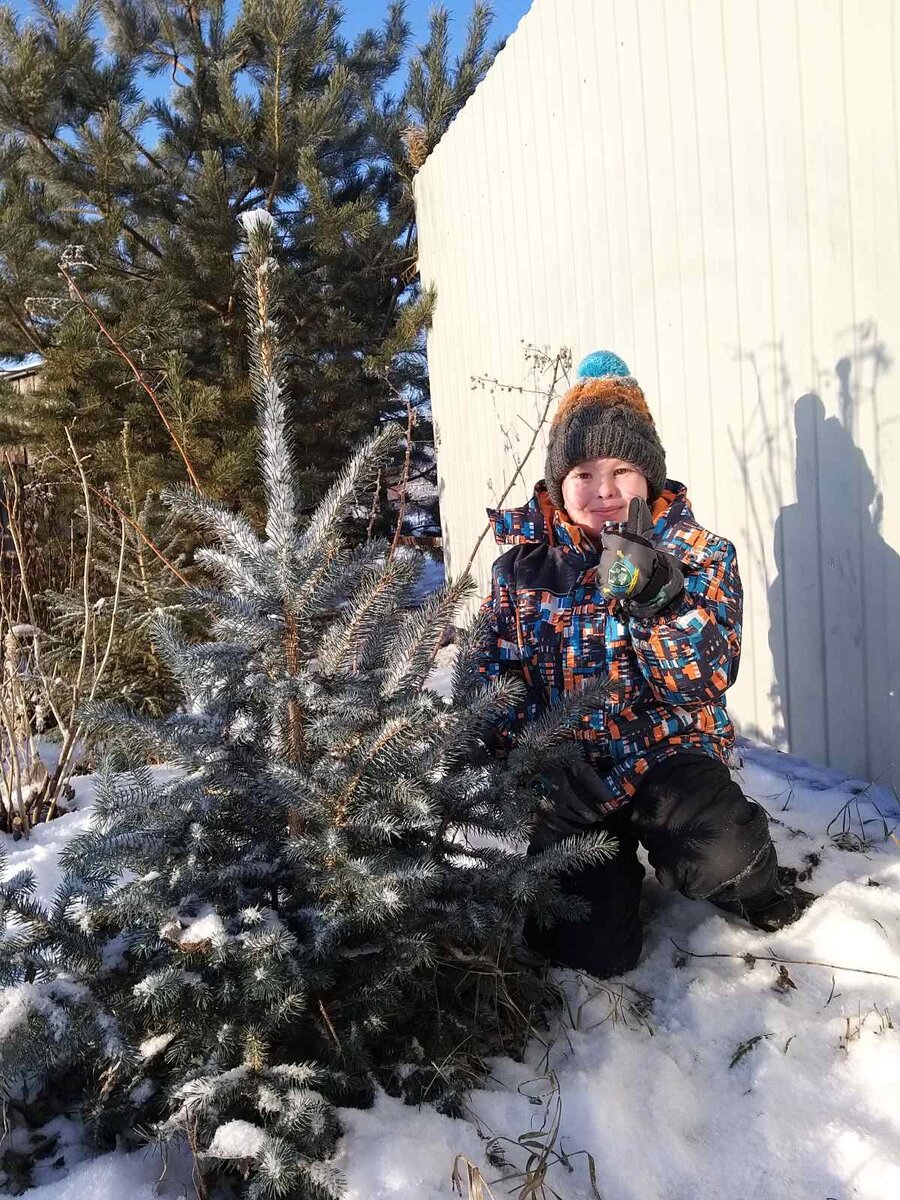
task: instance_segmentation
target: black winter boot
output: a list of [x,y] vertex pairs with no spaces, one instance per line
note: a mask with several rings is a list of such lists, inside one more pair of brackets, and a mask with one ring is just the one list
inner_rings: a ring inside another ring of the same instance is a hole
[[752,908],[745,904],[743,908],[745,918],[753,927],[769,932],[774,932],[796,921],[817,898],[817,896],[796,886],[792,881],[796,873],[789,868],[778,867],[778,888],[770,899],[760,905],[755,903]]

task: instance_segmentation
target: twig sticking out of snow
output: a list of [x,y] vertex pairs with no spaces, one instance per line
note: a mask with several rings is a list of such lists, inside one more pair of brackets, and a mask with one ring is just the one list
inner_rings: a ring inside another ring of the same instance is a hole
[[845,966],[814,960],[799,960],[779,957],[774,955],[745,953],[739,954],[720,952],[696,953],[682,947],[672,938],[669,939],[679,952],[693,958],[711,958],[740,960],[752,967],[756,961],[769,961],[775,963],[789,965],[808,965],[821,967],[835,971],[843,971],[896,980],[900,980],[900,975],[872,970]]

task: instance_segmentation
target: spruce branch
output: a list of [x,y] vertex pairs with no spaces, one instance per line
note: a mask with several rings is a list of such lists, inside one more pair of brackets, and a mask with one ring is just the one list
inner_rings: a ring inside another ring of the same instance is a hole
[[403,435],[397,424],[387,424],[377,431],[354,453],[318,507],[299,541],[298,550],[303,556],[317,552],[335,533],[338,525],[346,516],[348,510],[355,501],[357,492],[365,490],[399,445]]
[[416,728],[409,718],[398,717],[388,722],[375,738],[372,744],[365,748],[363,761],[350,778],[344,790],[334,803],[332,811],[332,818],[334,826],[340,828],[346,823],[348,807],[355,793],[369,769],[384,749]]
[[382,624],[405,597],[405,593],[421,569],[421,564],[413,560],[394,559],[386,562],[384,566],[365,573],[345,615],[336,622],[322,640],[319,661],[322,671],[332,675],[345,671],[353,673],[366,668],[368,652],[371,643],[382,631]]
[[260,462],[266,489],[267,509],[266,535],[285,560],[293,548],[297,535],[298,488],[282,386],[279,376],[278,323],[279,297],[276,286],[277,265],[273,255],[274,224],[268,211],[254,210],[242,215],[241,221],[247,241],[247,253],[244,259],[243,268],[248,314],[248,329],[253,360],[261,431]]
[[474,593],[475,585],[470,576],[464,576],[444,586],[425,600],[422,605],[411,614],[399,632],[396,657],[386,672],[383,687],[384,696],[391,697],[404,688],[421,686],[434,664],[438,652],[445,639],[448,627],[466,597]]
[[182,515],[201,529],[205,529],[214,535],[226,549],[245,561],[252,571],[264,575],[267,569],[268,562],[264,547],[248,519],[209,499],[183,484],[164,493],[162,499],[176,512]]

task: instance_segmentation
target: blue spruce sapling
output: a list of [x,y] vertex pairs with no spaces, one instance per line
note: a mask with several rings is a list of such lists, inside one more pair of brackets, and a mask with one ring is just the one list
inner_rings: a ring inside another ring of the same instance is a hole
[[247,217],[245,266],[267,511],[265,531],[187,489],[171,498],[176,511],[205,528],[214,543],[201,558],[220,586],[190,596],[214,614],[213,641],[189,645],[166,614],[158,618],[154,639],[185,696],[180,712],[156,721],[105,704],[90,711],[91,727],[110,752],[97,780],[93,825],[66,851],[61,886],[49,905],[34,897],[34,880],[25,872],[0,887],[7,932],[0,956],[0,1081],[13,1101],[47,1095],[80,1112],[102,1146],[140,1132],[164,1143],[181,1139],[193,1149],[207,1194],[321,1200],[341,1195],[341,1181],[329,1162],[339,1134],[336,1105],[368,1102],[378,1087],[454,1111],[489,1055],[521,1048],[534,1007],[547,999],[546,987],[511,955],[528,905],[550,914],[564,910],[555,876],[610,852],[602,834],[568,839],[542,854],[523,853],[537,815],[530,780],[547,758],[568,756],[567,729],[596,694],[552,711],[526,730],[506,763],[494,761],[484,747],[489,728],[519,699],[515,680],[479,681],[476,625],[459,649],[451,703],[426,686],[435,652],[469,585],[460,580],[412,607],[421,558],[376,541],[353,547],[341,536],[348,517],[401,436],[384,428],[356,453],[311,519],[303,521],[280,378],[272,220],[261,212]]

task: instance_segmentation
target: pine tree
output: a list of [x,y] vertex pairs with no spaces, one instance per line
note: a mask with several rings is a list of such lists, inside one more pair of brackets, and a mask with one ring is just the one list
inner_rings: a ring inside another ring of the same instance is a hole
[[[285,297],[285,380],[307,513],[334,479],[347,451],[410,396],[419,408],[428,397],[422,331],[432,303],[418,285],[408,132],[412,124],[432,146],[490,66],[487,5],[475,4],[468,44],[455,68],[446,61],[446,12],[437,9],[430,42],[413,56],[407,86],[396,83],[410,35],[402,2],[388,5],[383,25],[347,44],[341,35],[339,6],[329,0],[245,0],[233,16],[219,0],[78,0],[68,13],[54,0],[33,0],[29,20],[0,7],[0,357],[42,356],[41,389],[31,401],[9,397],[3,414],[6,436],[67,456],[63,425],[74,425],[77,444],[89,450],[91,479],[120,499],[124,484],[119,438],[127,420],[135,448],[134,483],[140,493],[185,479],[186,465],[153,405],[98,324],[98,318],[158,395],[167,419],[206,493],[253,511],[258,492],[253,401],[247,378],[239,289],[237,217],[262,205],[277,218]],[[168,94],[146,100],[146,80],[169,80]],[[59,262],[68,256],[69,279],[59,279]],[[428,433],[425,412],[418,437]]]
[[[169,677],[143,636],[149,613],[172,604],[173,576],[147,546],[167,539],[163,523],[140,524],[157,510],[160,489],[190,477],[204,492],[258,518],[263,500],[255,468],[257,438],[239,291],[238,216],[261,204],[277,218],[285,309],[285,383],[305,519],[335,477],[347,450],[381,423],[400,416],[413,430],[408,474],[420,491],[417,505],[397,503],[402,454],[386,465],[357,511],[356,533],[437,532],[437,496],[423,334],[434,301],[419,285],[411,181],[418,158],[407,136],[413,127],[432,147],[482,77],[495,52],[486,45],[489,8],[475,4],[467,46],[454,67],[447,61],[447,12],[435,10],[429,42],[412,56],[406,86],[393,93],[409,34],[402,3],[388,5],[383,26],[345,44],[336,4],[319,0],[248,0],[234,13],[215,1],[80,0],[66,13],[55,0],[34,0],[28,20],[0,7],[0,358],[40,355],[40,387],[32,396],[0,391],[0,443],[27,443],[41,475],[57,482],[55,523],[80,535],[85,527],[68,438],[71,434],[94,492],[98,537],[91,584],[99,634],[114,606],[121,512],[129,517],[119,618],[104,688],[138,694],[148,712],[172,704]],[[83,604],[80,592],[54,601],[61,614],[58,666],[80,661],[79,641],[65,642]],[[148,101],[147,80],[170,80],[168,95]],[[189,569],[193,546],[182,528],[177,553]]]
[[556,888],[557,873],[610,853],[603,834],[585,834],[528,857],[522,848],[540,813],[532,784],[538,768],[576,753],[570,727],[598,698],[589,690],[527,727],[505,763],[485,750],[491,727],[522,697],[515,679],[484,683],[477,673],[479,626],[461,644],[450,704],[426,687],[434,652],[468,585],[452,582],[417,608],[408,606],[422,560],[375,540],[354,547],[341,538],[347,517],[401,437],[388,425],[357,451],[310,520],[304,523],[283,393],[285,359],[278,351],[271,217],[263,211],[245,219],[249,242],[245,263],[267,517],[261,536],[246,518],[185,488],[172,497],[176,511],[205,527],[215,543],[201,553],[220,586],[192,597],[216,613],[212,641],[190,644],[165,614],[156,622],[156,641],[185,695],[181,711],[155,721],[104,703],[89,718],[112,754],[97,781],[94,826],[66,852],[62,885],[49,906],[33,897],[34,880],[25,872],[0,887],[7,932],[0,942],[0,1083],[16,1105],[25,1079],[30,1093],[75,1099],[101,1145],[142,1128],[158,1141],[187,1140],[213,1189],[232,1171],[241,1196],[315,1200],[340,1195],[340,1181],[328,1162],[339,1132],[334,1105],[369,1102],[376,1086],[453,1112],[491,1054],[520,1048],[535,1004],[547,999],[539,980],[516,964],[510,952],[529,904],[548,918],[577,910]]

